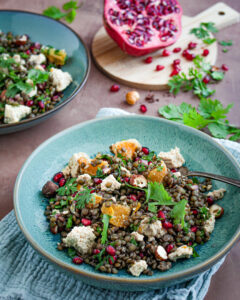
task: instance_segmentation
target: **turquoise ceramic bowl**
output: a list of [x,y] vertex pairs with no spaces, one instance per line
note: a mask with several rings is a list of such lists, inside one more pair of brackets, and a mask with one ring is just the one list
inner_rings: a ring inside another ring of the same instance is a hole
[[0,30],[7,32],[11,31],[14,34],[28,34],[33,42],[39,42],[44,45],[51,45],[58,49],[65,49],[69,58],[66,64],[62,69],[70,73],[73,77],[73,81],[69,87],[63,92],[64,96],[60,102],[51,110],[34,118],[23,120],[15,124],[6,124],[0,125],[0,134],[6,134],[22,130],[38,124],[56,113],[60,109],[74,98],[86,82],[90,68],[90,57],[88,49],[76,32],[64,24],[42,15],[28,12],[5,10],[0,10]]
[[169,121],[158,118],[139,116],[127,116],[125,117],[113,117],[89,121],[70,128],[50,138],[35,150],[25,163],[19,174],[15,185],[14,196],[15,211],[19,226],[32,246],[44,257],[64,271],[73,274],[78,278],[89,284],[104,288],[131,291],[153,289],[178,283],[208,269],[227,253],[240,236],[240,224],[239,213],[240,209],[239,190],[235,187],[218,182],[214,182],[214,188],[226,188],[227,192],[225,198],[219,202],[224,208],[225,212],[224,216],[216,222],[216,227],[209,241],[205,245],[197,247],[200,257],[180,261],[172,266],[174,267],[166,272],[155,271],[152,277],[142,275],[138,278],[130,276],[127,272],[121,271],[116,275],[105,274],[95,271],[92,267],[85,264],[77,266],[71,263],[71,259],[65,253],[56,249],[56,243],[61,237],[53,236],[48,230],[48,224],[43,213],[46,203],[40,192],[42,187],[46,181],[52,178],[53,174],[63,168],[73,153],[82,151],[94,156],[98,151],[108,153],[109,145],[122,139],[135,138],[143,145],[147,146],[156,151],[166,151],[173,147],[178,146],[186,160],[187,165],[191,170],[206,171],[240,179],[240,168],[233,157],[210,137],[203,133],[191,128]]

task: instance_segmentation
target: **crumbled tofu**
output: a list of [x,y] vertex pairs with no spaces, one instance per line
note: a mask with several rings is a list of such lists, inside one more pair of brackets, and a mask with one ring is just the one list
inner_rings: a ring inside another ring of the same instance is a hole
[[129,268],[129,272],[130,271],[132,275],[137,277],[140,276],[140,275],[143,271],[147,269],[148,266],[145,260],[141,260],[139,261],[135,261],[133,265]]
[[157,247],[155,253],[155,257],[158,259],[163,260],[167,260],[168,258],[168,256],[166,250],[160,245],[158,246]]
[[4,53],[1,55],[4,60],[6,60],[10,57],[9,54],[5,53]]
[[24,118],[31,113],[31,108],[27,106],[22,105],[14,106],[6,104],[5,106],[4,117],[4,123],[10,124],[13,123],[18,122],[22,119]]
[[143,241],[144,237],[144,235],[138,233],[138,232],[135,231],[131,233],[131,236],[134,237],[135,240],[139,242],[142,241]]
[[131,175],[130,171],[125,168],[126,167],[121,167],[121,173],[123,177],[130,177]]
[[168,168],[178,168],[182,166],[185,162],[184,158],[183,157],[180,153],[180,149],[177,147],[174,148],[176,149],[172,149],[168,152],[161,152],[157,155],[162,159],[163,159],[166,164]]
[[223,198],[224,197],[224,193],[227,191],[223,188],[219,188],[221,189],[215,190],[213,191],[208,193],[207,196],[209,196],[213,198],[215,199],[213,200],[218,200]]
[[101,185],[101,189],[102,191],[113,192],[115,190],[116,190],[120,189],[121,185],[115,178],[113,175],[111,175],[107,176],[102,182]]
[[37,93],[37,87],[35,86],[34,85],[33,81],[31,79],[27,79],[26,82],[27,83],[29,84],[34,88],[29,92],[26,94],[30,97],[34,97]]
[[81,157],[86,158],[89,162],[90,160],[89,156],[85,153],[79,152],[80,153],[76,153],[70,158],[68,166],[64,169],[63,168],[63,172],[64,176],[68,176],[69,174],[70,173],[72,177],[77,177],[79,174],[80,170],[80,166],[78,162],[78,161]]
[[190,258],[190,257],[193,253],[193,248],[185,245],[182,246],[177,248],[177,250],[169,254],[168,257],[170,260],[175,261],[178,259],[185,258]]
[[215,215],[213,214],[211,214],[209,219],[208,219],[204,222],[203,229],[208,233],[212,233],[213,229],[214,231],[215,223]]
[[37,55],[31,55],[29,59],[29,62],[33,64],[34,65],[40,65],[46,62],[46,56],[43,54],[41,53]]
[[22,35],[18,40],[24,42],[28,41],[27,40],[27,36],[26,35]]
[[146,218],[141,221],[138,231],[143,234],[147,236],[156,236],[160,237],[166,234],[167,232],[167,230],[162,227],[162,222],[158,220],[151,224],[149,224],[149,218]]
[[132,175],[130,179],[130,184],[136,186],[140,187],[141,188],[147,187],[148,183],[146,178],[142,175]]
[[94,230],[89,226],[75,226],[71,231],[71,232],[67,234],[67,237],[63,239],[63,243],[68,247],[72,247],[82,254],[86,254],[91,252],[96,237],[94,233],[93,234]]
[[64,90],[69,86],[72,81],[72,79],[71,75],[67,72],[63,72],[62,70],[55,68],[51,68],[50,73],[50,77],[52,81],[52,84],[57,88],[55,89],[59,92]]
[[37,65],[33,68],[39,70],[43,72],[46,70],[40,65]]
[[89,185],[91,182],[91,176],[88,174],[82,174],[84,175],[79,175],[77,178],[77,182],[81,184],[81,182],[84,182],[84,184]]
[[180,172],[177,172],[173,173],[173,176],[176,176],[177,178],[181,176],[181,173]]
[[71,173],[71,170],[68,165],[62,170],[62,172],[64,176],[65,177],[69,177]]

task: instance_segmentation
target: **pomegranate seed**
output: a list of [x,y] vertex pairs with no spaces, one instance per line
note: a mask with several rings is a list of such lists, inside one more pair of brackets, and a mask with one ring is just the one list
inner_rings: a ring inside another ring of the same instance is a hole
[[175,59],[173,62],[174,67],[175,66],[180,64],[181,60],[179,59]]
[[176,173],[177,171],[177,169],[171,169],[172,174],[173,173]]
[[208,198],[207,196],[207,201],[209,205],[212,205],[214,203],[213,198],[209,196]]
[[173,224],[172,223],[168,221],[164,221],[162,224],[165,229],[169,229],[173,227]]
[[116,256],[113,256],[107,260],[110,262],[108,263],[112,265],[112,263],[113,265],[116,260]]
[[61,172],[59,172],[55,174],[53,178],[54,183],[55,182],[59,182],[59,180],[63,177],[63,173]]
[[82,264],[83,263],[83,259],[81,257],[77,256],[73,258],[72,261],[74,264]]
[[132,201],[137,201],[137,199],[136,195],[132,194],[131,193],[130,198]]
[[106,247],[106,251],[109,255],[114,256],[115,256],[116,252],[115,248],[112,246],[110,245]]
[[198,213],[198,210],[194,209],[193,211],[192,209],[192,213],[195,215],[199,214]]
[[28,100],[26,103],[27,106],[30,107],[34,104],[33,100]]
[[84,218],[83,219],[82,217],[81,222],[84,226],[90,226],[92,223],[92,221],[88,219]]
[[189,53],[186,54],[186,59],[190,61],[191,61],[196,57],[195,54]]
[[156,71],[160,71],[164,69],[166,67],[162,65],[157,65],[156,67]]
[[146,155],[150,154],[149,153],[149,149],[146,147],[142,147],[142,152]]
[[64,186],[66,182],[65,178],[61,178],[59,181],[59,185],[60,187]]
[[46,69],[46,65],[44,64],[40,65],[42,66],[42,68]]
[[146,113],[147,112],[147,108],[146,105],[142,104],[141,106],[140,104],[140,110],[142,113]]
[[197,230],[198,229],[197,226],[192,226],[191,229],[191,231],[195,233]]
[[179,53],[181,50],[181,48],[179,47],[175,48],[173,50],[174,53]]
[[162,56],[165,57],[172,55],[170,54],[172,53],[168,50],[164,49],[162,52]]
[[162,218],[160,219],[164,220],[166,219],[166,217],[163,211],[159,210],[161,211],[158,211],[158,218]]
[[190,42],[188,45],[188,49],[191,50],[196,48],[197,44],[198,43]]
[[174,247],[172,244],[169,244],[166,248],[167,253],[170,253]]
[[129,177],[125,177],[124,180],[125,182],[129,182],[130,180],[130,178]]
[[53,102],[54,101],[58,100],[59,96],[58,95],[54,95],[52,98]]
[[40,49],[41,48],[41,44],[37,42],[34,44],[34,46],[36,49]]
[[96,255],[100,253],[100,250],[98,249],[94,249],[93,251],[94,252],[92,253]]
[[228,71],[229,70],[228,66],[225,64],[223,64],[221,68],[223,69],[221,70]]
[[202,81],[206,84],[208,84],[210,81],[210,76],[206,75],[203,79]]
[[209,55],[209,50],[208,49],[204,49],[202,55],[203,56],[205,57]]
[[139,253],[139,255],[142,259],[144,256],[144,255],[141,251],[141,253]]
[[77,191],[73,193],[72,196],[73,197],[75,197],[76,196],[78,192]]
[[26,53],[28,55],[30,55],[30,50],[27,50]]
[[171,72],[170,77],[174,76],[179,74],[180,70],[176,68],[173,68],[175,69]]
[[39,101],[38,104],[38,106],[42,109],[46,108],[45,107],[45,105],[43,101]]
[[120,88],[120,86],[116,84],[113,84],[110,89],[111,92],[118,92]]
[[193,244],[190,240],[190,242],[188,242],[188,245],[191,246]]
[[149,64],[152,63],[153,59],[150,55],[149,58],[148,56],[145,60],[145,63]]
[[102,183],[102,179],[98,178],[94,178],[94,183],[97,184],[101,184]]

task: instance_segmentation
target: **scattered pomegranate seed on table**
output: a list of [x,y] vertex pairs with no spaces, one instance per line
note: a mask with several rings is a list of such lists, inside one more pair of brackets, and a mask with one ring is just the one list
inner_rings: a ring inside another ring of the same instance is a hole
[[162,52],[162,56],[165,57],[172,55],[170,54],[172,53],[168,50],[164,49]]
[[202,81],[206,84],[208,84],[210,81],[210,76],[206,75],[203,79]]
[[157,65],[156,67],[156,71],[160,71],[164,69],[166,67],[162,65]]
[[117,84],[113,84],[110,89],[111,92],[118,92],[120,88],[121,87]]
[[173,61],[173,65],[179,65],[181,61],[180,59],[176,59]]
[[81,221],[84,226],[90,226],[92,223],[92,221],[88,219],[84,218],[82,218]]
[[146,105],[142,104],[141,106],[140,104],[140,110],[142,113],[146,113],[147,112],[147,108]]
[[60,187],[64,186],[66,182],[65,178],[61,178],[59,181],[59,185]]
[[145,59],[145,63],[149,64],[152,63],[153,59],[154,58],[150,56]]
[[77,256],[73,258],[72,261],[74,264],[82,264],[83,263],[83,259],[80,257]]
[[205,57],[209,55],[209,50],[208,49],[204,49],[202,55],[203,56]]
[[223,69],[221,70],[228,71],[229,70],[228,66],[225,64],[223,64],[221,68]]
[[173,53],[179,53],[181,50],[181,48],[179,47],[177,47],[173,49]]

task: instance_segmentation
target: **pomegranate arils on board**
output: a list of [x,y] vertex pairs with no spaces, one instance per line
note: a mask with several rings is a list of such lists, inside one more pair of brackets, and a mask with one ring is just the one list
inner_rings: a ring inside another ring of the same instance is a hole
[[123,51],[134,56],[142,56],[157,50],[168,46],[174,43],[179,37],[181,33],[181,23],[182,9],[177,0],[137,0],[105,0],[104,13],[104,26],[109,35],[119,46]]
[[147,108],[146,105],[142,104],[141,106],[140,104],[140,110],[142,113],[146,113],[147,112]]
[[164,69],[166,67],[162,65],[157,65],[156,67],[156,71],[160,71]]
[[175,59],[173,62],[174,67],[175,66],[180,64],[181,60],[179,59]]
[[111,92],[118,92],[120,88],[120,86],[116,84],[113,84],[110,89]]
[[152,63],[153,58],[150,56],[145,59],[145,63],[149,64]]
[[222,68],[223,71],[228,71],[229,69],[227,65],[225,64],[223,64],[221,68]]
[[202,55],[203,56],[205,57],[209,55],[209,50],[208,49],[204,49]]
[[196,57],[195,54],[191,53],[190,53],[188,49],[186,49],[182,52],[182,56],[186,58],[187,60],[191,61]]
[[188,49],[191,50],[196,48],[197,44],[198,43],[190,42],[188,45]]
[[172,55],[170,54],[172,53],[168,50],[164,49],[162,52],[162,56],[165,57]]
[[182,48],[178,47],[173,49],[173,53],[178,53],[182,50],[180,49]]

